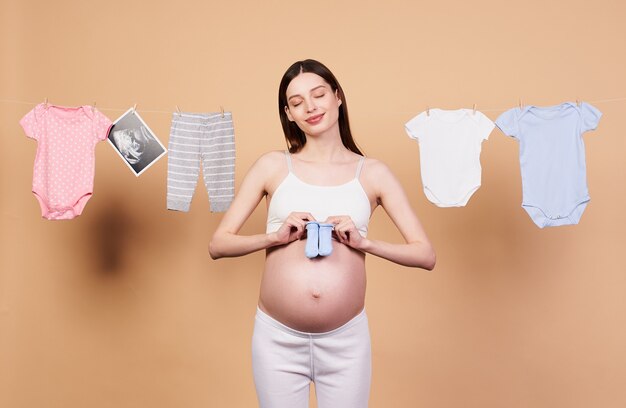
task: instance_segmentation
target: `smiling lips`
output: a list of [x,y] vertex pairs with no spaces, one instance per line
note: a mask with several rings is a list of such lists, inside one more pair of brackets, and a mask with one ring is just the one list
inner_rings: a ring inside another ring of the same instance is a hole
[[306,122],[313,125],[319,123],[324,115],[324,113],[318,115],[316,115],[306,119]]

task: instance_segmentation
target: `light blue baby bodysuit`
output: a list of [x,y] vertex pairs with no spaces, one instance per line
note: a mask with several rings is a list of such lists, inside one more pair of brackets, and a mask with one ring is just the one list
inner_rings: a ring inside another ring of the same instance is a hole
[[520,144],[520,162],[523,198],[522,206],[527,212],[535,224],[539,227],[570,225],[578,223],[590,199],[586,179],[585,147],[582,136],[584,132],[595,129],[602,115],[598,109],[584,101],[579,105],[570,101],[558,105],[546,107],[528,106],[508,110],[499,116],[495,123],[506,135],[516,138]]

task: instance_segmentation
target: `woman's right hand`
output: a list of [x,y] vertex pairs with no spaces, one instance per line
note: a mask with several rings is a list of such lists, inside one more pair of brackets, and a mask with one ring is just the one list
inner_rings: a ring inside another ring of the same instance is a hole
[[302,238],[302,237],[306,231],[306,222],[315,221],[315,219],[309,212],[291,212],[287,218],[277,231],[274,232],[276,245],[283,245]]

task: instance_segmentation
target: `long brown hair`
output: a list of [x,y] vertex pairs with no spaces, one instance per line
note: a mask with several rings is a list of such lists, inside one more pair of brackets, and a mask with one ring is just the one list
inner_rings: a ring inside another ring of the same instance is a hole
[[302,73],[313,73],[318,75],[326,81],[342,102],[339,108],[338,120],[341,139],[344,146],[351,151],[363,156],[363,154],[357,146],[352,136],[349,124],[347,105],[345,95],[338,81],[331,71],[323,64],[315,60],[307,59],[308,60],[299,61],[290,66],[282,77],[279,88],[278,102],[279,108],[279,114],[283,130],[288,147],[290,153],[295,153],[301,150],[306,142],[306,136],[296,123],[290,121],[284,109],[288,104],[286,92],[288,86],[293,79]]

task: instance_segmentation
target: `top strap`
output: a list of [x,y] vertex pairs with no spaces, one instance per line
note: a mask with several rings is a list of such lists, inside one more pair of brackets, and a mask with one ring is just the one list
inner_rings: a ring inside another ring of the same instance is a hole
[[285,150],[285,154],[287,163],[288,169],[290,173],[293,173],[292,163],[290,154],[288,150]]
[[359,161],[357,168],[357,169],[355,177],[357,179],[359,179],[362,168],[365,158],[366,157],[362,156]]

